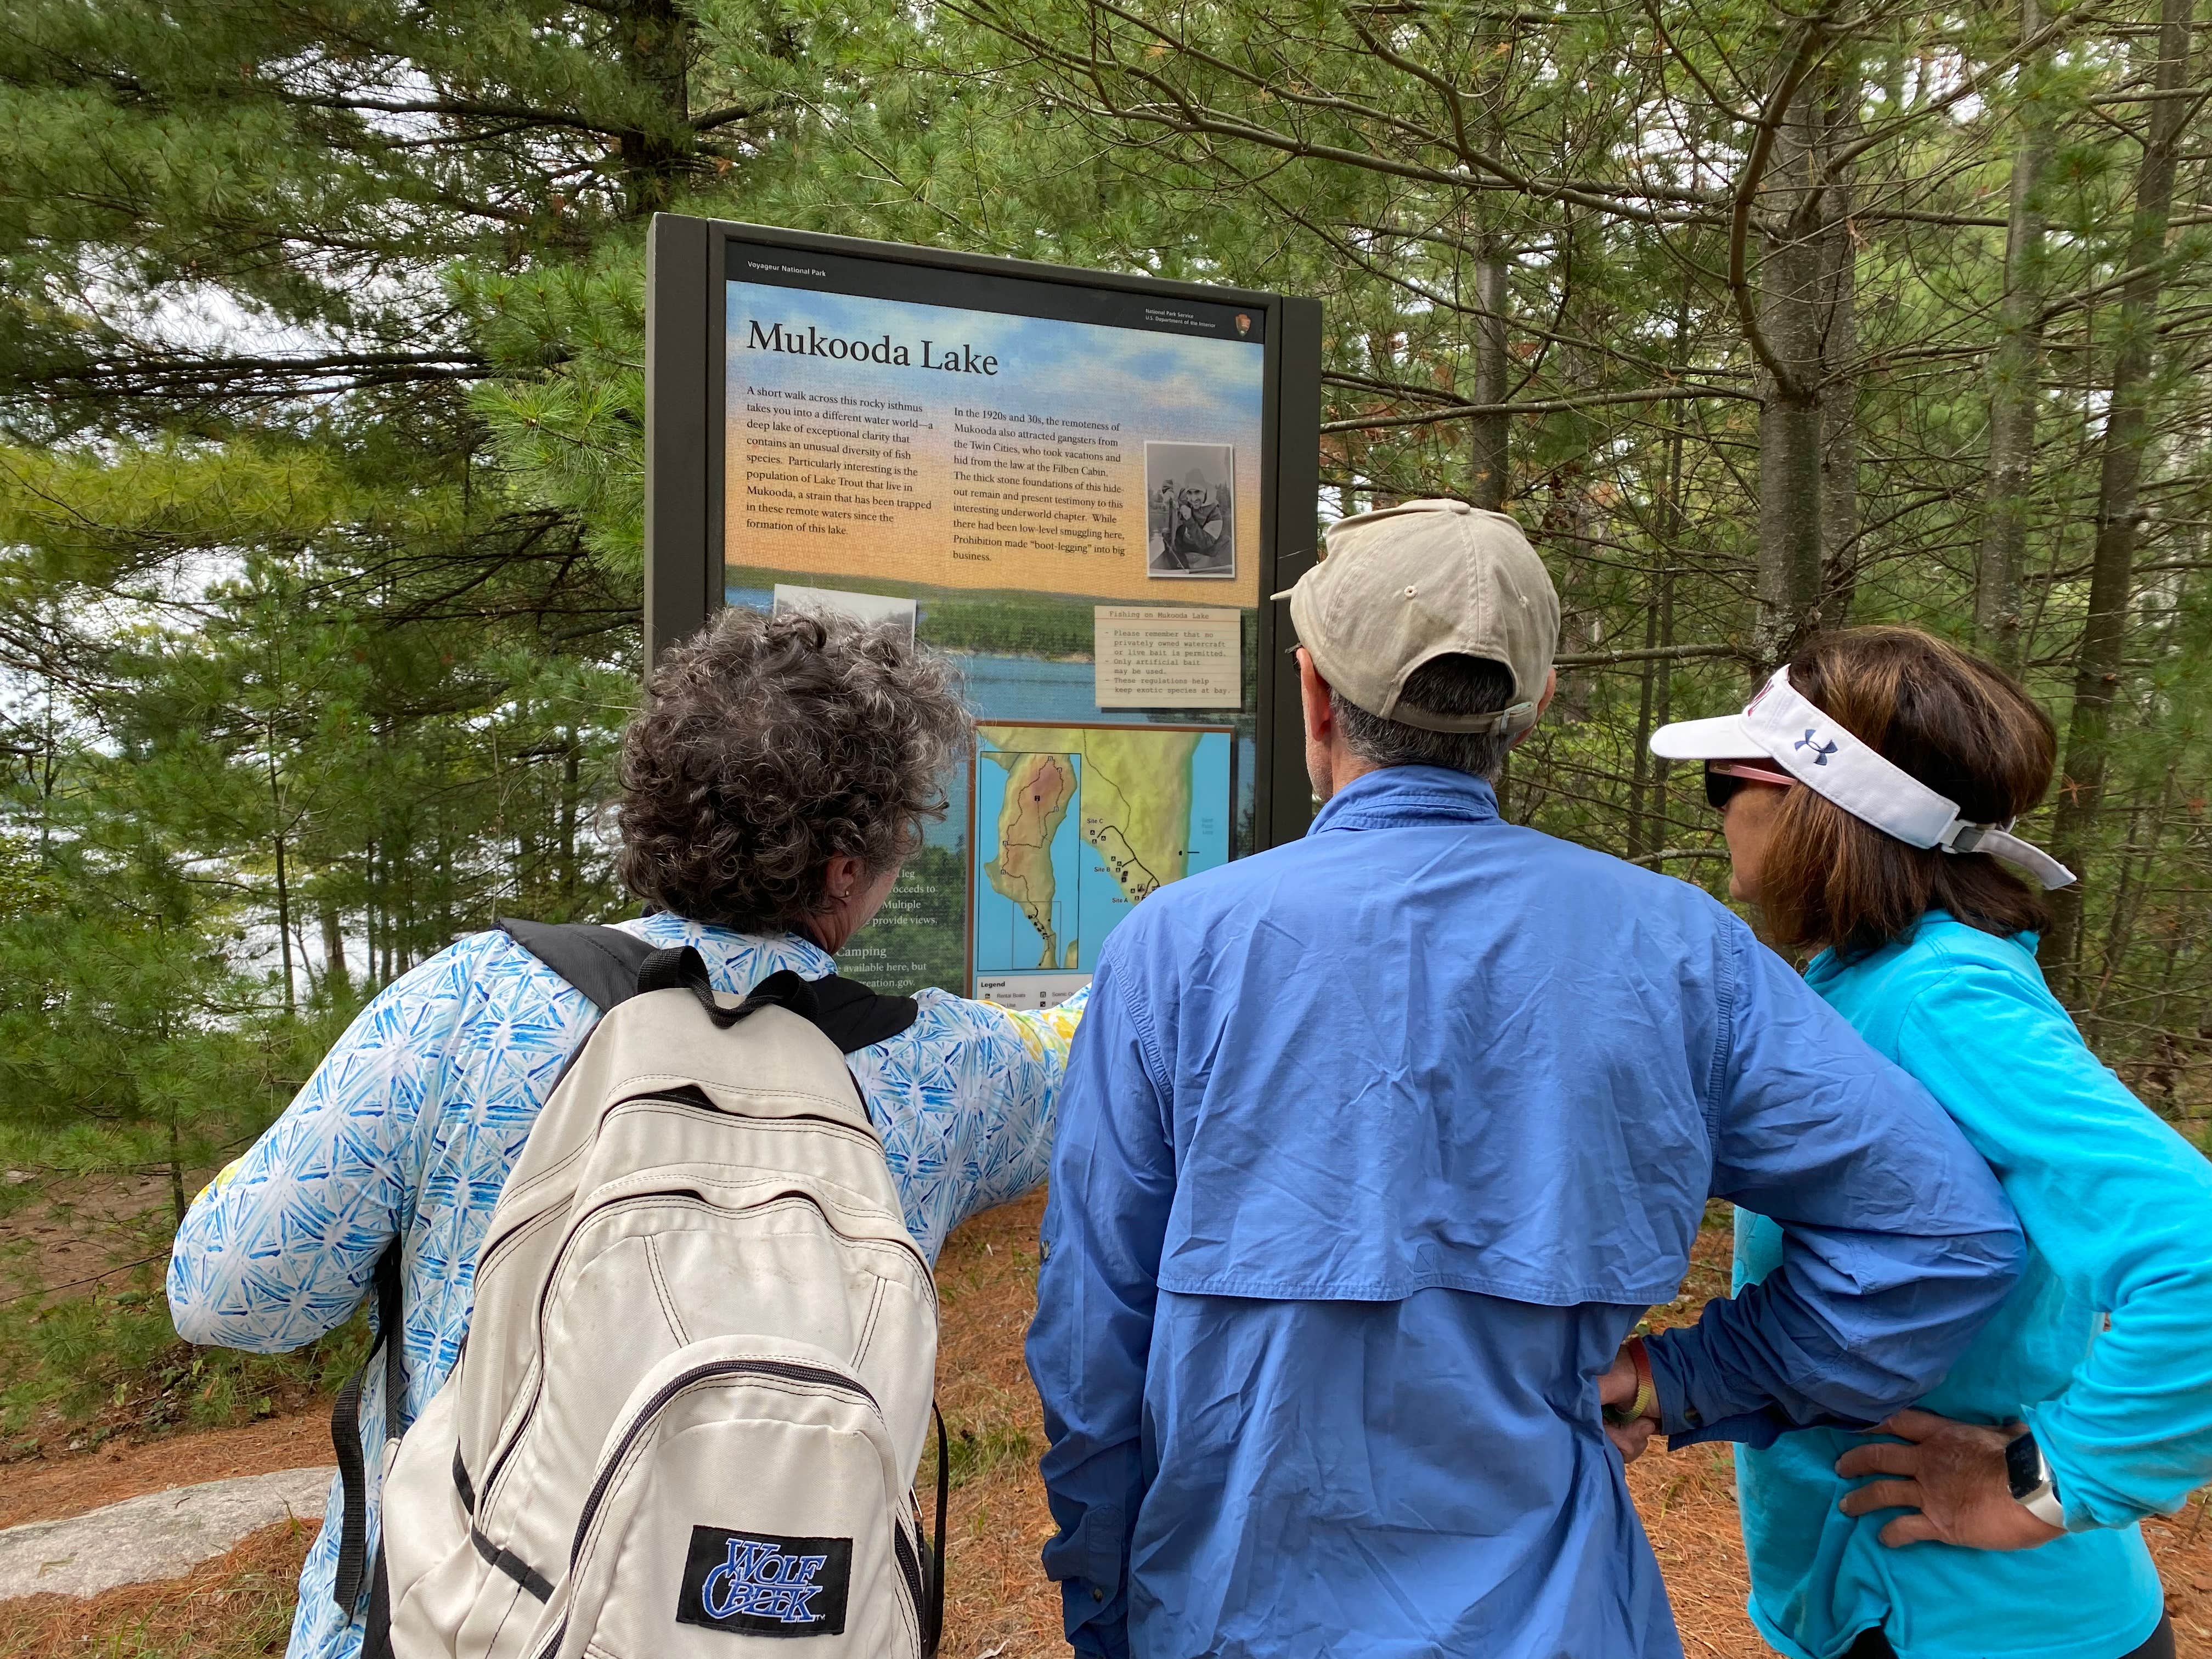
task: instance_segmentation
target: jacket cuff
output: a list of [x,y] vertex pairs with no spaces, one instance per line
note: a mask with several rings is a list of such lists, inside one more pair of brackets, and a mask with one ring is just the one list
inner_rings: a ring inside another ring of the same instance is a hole
[[[1701,1400],[1693,1386],[1692,1370],[1695,1359],[1680,1328],[1655,1333],[1644,1339],[1644,1351],[1656,1394],[1660,1429],[1671,1437],[1696,1434],[1708,1426],[1708,1410],[1714,1402]],[[1717,1414],[1723,1418],[1734,1414],[1724,1408]]]
[[2070,1534],[2130,1525],[2160,1511],[2151,1507],[2109,1501],[2114,1494],[2093,1492],[2093,1483],[2078,1474],[2079,1466],[2072,1455],[2074,1448],[2063,1431],[2051,1423],[2050,1401],[2024,1407],[2021,1416],[2034,1435],[2055,1483],[2063,1513],[2064,1529]]
[[1081,1580],[1069,1580],[1062,1583],[1063,1619],[1066,1638],[1073,1653],[1085,1659],[1129,1659],[1126,1597],[1119,1592],[1108,1595],[1102,1595],[1102,1588]]
[[1042,1559],[1048,1577],[1062,1583],[1064,1633],[1075,1653],[1100,1659],[1127,1659],[1127,1600],[1123,1589],[1124,1510],[1117,1504],[1100,1504],[1086,1510],[1072,1532],[1063,1532],[1047,1543]]

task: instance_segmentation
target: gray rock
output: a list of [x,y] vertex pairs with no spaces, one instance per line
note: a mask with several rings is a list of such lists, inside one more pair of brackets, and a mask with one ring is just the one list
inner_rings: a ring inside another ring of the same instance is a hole
[[0,1531],[0,1601],[42,1593],[90,1597],[118,1585],[173,1578],[227,1551],[252,1532],[291,1516],[312,1525],[321,1520],[334,1470],[319,1466],[225,1480],[142,1496],[68,1519],[27,1523]]

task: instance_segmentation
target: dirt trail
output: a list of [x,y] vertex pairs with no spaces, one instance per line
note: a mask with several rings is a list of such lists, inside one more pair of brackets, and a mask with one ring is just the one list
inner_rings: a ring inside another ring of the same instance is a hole
[[26,1171],[0,1172],[11,1200],[18,1185],[28,1187],[37,1196],[0,1212],[0,1276],[9,1293],[70,1289],[109,1278],[166,1254],[167,1233],[174,1227],[171,1191],[166,1175],[135,1173],[93,1176],[33,1176]]
[[238,1476],[329,1462],[333,1459],[327,1416],[318,1413],[273,1419],[235,1428],[179,1434],[133,1444],[110,1443],[93,1453],[19,1462],[0,1470],[0,1528],[75,1516],[144,1493]]
[[[952,1237],[939,1267],[944,1317],[939,1370],[944,1412],[954,1437],[947,1659],[1027,1659],[1062,1654],[1057,1590],[1041,1577],[1036,1554],[1052,1527],[1034,1467],[1043,1443],[1039,1410],[1022,1363],[1021,1343],[1033,1304],[1040,1195],[980,1217]],[[1729,1453],[1705,1446],[1675,1455],[1650,1455],[1629,1469],[1629,1483],[1666,1578],[1686,1653],[1692,1659],[1769,1659],[1743,1612],[1746,1583]],[[295,1417],[231,1431],[181,1436],[132,1447],[9,1467],[0,1482],[0,1524],[72,1514],[145,1491],[327,1459],[326,1425],[320,1418]],[[81,1651],[86,1637],[155,1620],[166,1631],[185,1632],[203,1608],[207,1638],[189,1650],[212,1656],[264,1651],[234,1644],[223,1617],[250,1605],[262,1631],[276,1615],[261,1611],[303,1556],[308,1536],[275,1528],[172,1587],[134,1587],[94,1603],[20,1602],[0,1613],[0,1659]],[[2177,1519],[2146,1528],[2166,1585],[2184,1659],[2212,1659],[2212,1532],[2202,1499]],[[1706,1231],[1683,1299],[1654,1317],[1670,1323],[1725,1287],[1726,1231]]]

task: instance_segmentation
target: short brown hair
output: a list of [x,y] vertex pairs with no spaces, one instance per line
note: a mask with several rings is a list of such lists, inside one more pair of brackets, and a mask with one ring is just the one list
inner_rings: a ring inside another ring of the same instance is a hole
[[[2052,721],[2021,685],[1989,663],[1917,629],[1868,626],[1814,637],[1789,664],[1790,684],[1838,724],[1915,778],[1954,801],[1968,822],[2003,823],[2034,808],[2048,787],[2056,763],[2056,737]],[[1832,948],[1848,961],[1904,936],[1927,909],[1942,908],[1970,926],[2002,937],[2046,927],[2049,914],[2039,896],[1993,857],[1911,847],[1872,827],[1802,786],[1787,792],[1761,871],[1759,904],[1776,942],[1793,949]]]
[[921,819],[944,812],[943,780],[971,729],[949,665],[891,624],[872,627],[732,607],[655,666],[643,707],[625,735],[621,763],[619,878],[640,900],[692,921],[755,933],[794,929],[826,909],[825,865],[836,854],[856,855],[872,873],[888,869],[914,850]]

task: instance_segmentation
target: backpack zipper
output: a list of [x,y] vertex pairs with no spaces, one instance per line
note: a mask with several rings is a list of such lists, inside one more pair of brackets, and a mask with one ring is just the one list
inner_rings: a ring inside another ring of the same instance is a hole
[[[537,1311],[539,1354],[544,1351],[543,1328],[547,1301],[571,1246],[584,1225],[617,1209],[640,1202],[664,1203],[671,1200],[689,1200],[690,1207],[726,1214],[753,1212],[794,1197],[811,1206],[837,1237],[857,1243],[902,1244],[921,1268],[924,1281],[934,1291],[934,1277],[911,1240],[862,1240],[843,1231],[814,1195],[799,1188],[787,1188],[771,1197],[746,1203],[740,1212],[709,1200],[688,1186],[659,1191],[629,1194],[590,1212],[572,1228],[547,1270]],[[544,1368],[541,1361],[529,1403],[516,1422],[512,1436],[497,1450],[480,1488],[483,1507],[490,1508],[504,1471],[527,1430],[544,1386]]]
[[[762,1359],[714,1361],[696,1367],[664,1384],[640,1411],[610,1457],[605,1460],[581,1510],[572,1543],[568,1573],[572,1578],[591,1522],[629,1451],[659,1412],[675,1395],[702,1381],[718,1376],[755,1375],[826,1386],[863,1400],[881,1424],[884,1420],[880,1406],[866,1385],[841,1373],[798,1362]],[[566,1613],[549,1640],[539,1650],[535,1659],[550,1659],[565,1638],[570,1619]],[[902,1577],[908,1570],[902,1552],[899,1553]],[[894,1538],[901,1536],[894,1516]]]
[[[647,1103],[679,1106],[692,1111],[708,1113],[746,1122],[805,1122],[823,1124],[866,1141],[882,1152],[882,1142],[872,1129],[863,1130],[842,1120],[817,1114],[802,1114],[770,1119],[748,1118],[675,1095],[648,1095],[629,1097],[607,1110],[601,1121],[628,1105]],[[480,1282],[488,1266],[500,1255],[506,1247],[539,1222],[557,1213],[550,1207],[495,1237],[480,1254],[472,1279]]]
[[[909,1540],[899,1516],[895,1516],[893,1521],[894,1554],[913,1616],[918,1646],[924,1644],[922,1613],[923,1583],[918,1541]],[[916,1540],[919,1536],[919,1524],[917,1521]]]

